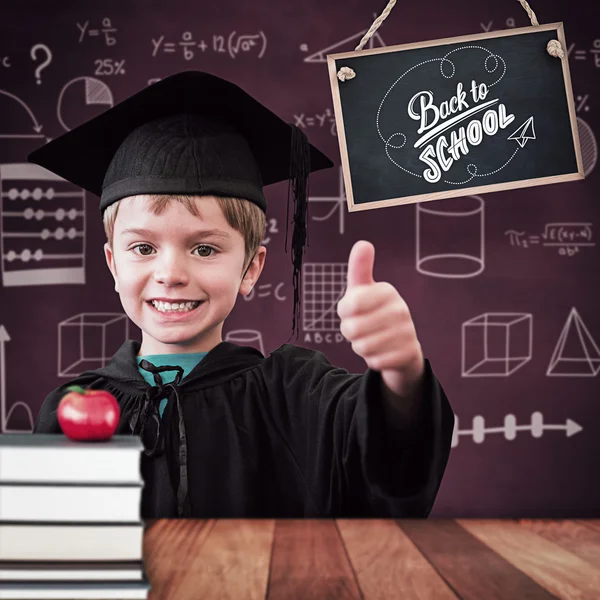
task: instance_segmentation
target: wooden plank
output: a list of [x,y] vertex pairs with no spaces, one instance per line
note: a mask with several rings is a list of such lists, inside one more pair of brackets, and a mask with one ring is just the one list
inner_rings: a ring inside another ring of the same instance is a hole
[[214,525],[214,521],[178,519],[162,519],[154,523],[151,529],[144,534],[143,543],[143,555],[145,568],[151,587],[148,600],[161,600],[176,597],[174,592],[183,580],[189,583],[190,579],[189,565],[192,557],[204,543]]
[[[451,520],[432,519],[424,520],[409,519],[396,521],[398,525],[407,535],[462,600],[513,600],[523,598],[530,600],[547,600],[554,597],[545,589],[529,578],[522,572],[484,543],[471,535],[456,522]],[[494,521],[498,527],[504,527],[504,521]]]
[[587,527],[591,528],[595,530],[600,530],[600,520],[598,519],[583,519],[576,521],[579,523]]
[[527,519],[521,519],[517,522],[524,528],[560,545],[567,550],[600,569],[600,528],[588,527],[579,521],[569,520]]
[[600,572],[589,563],[555,543],[527,530],[514,520],[488,520],[484,519],[462,520],[456,521],[464,528],[512,564],[559,598],[585,600],[597,600],[600,587]]
[[144,521],[143,519],[144,525],[144,532],[146,533],[150,531],[160,520],[161,519],[145,519]]
[[278,520],[276,525],[267,598],[271,600],[305,600],[309,598],[317,598],[321,600],[353,600],[361,598],[360,591],[338,530],[333,520]]
[[392,598],[400,598],[404,600],[421,599],[451,600],[457,598],[444,580],[393,520],[339,519],[337,524],[365,600]]
[[[179,569],[180,584],[172,586],[169,597],[178,600],[238,599],[259,600],[265,599],[269,570],[269,561],[273,539],[275,520],[247,520],[223,519],[215,522],[207,537],[180,553],[178,558],[186,565]],[[163,595],[156,598],[162,600]]]
[[269,558],[273,535],[274,521],[254,521],[174,519],[158,521],[144,539],[144,559],[149,580],[152,585],[149,600],[182,600],[202,598],[235,598],[264,599],[266,590]]

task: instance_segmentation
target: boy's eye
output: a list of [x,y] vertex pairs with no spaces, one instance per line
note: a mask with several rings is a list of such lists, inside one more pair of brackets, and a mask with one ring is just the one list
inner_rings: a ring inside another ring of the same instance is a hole
[[[145,248],[152,250],[152,247],[147,244],[140,244],[138,245],[137,245],[132,248],[134,251],[138,249]],[[150,254],[149,253],[147,254],[143,252],[140,249],[140,253],[142,256],[146,256]]]
[[[210,251],[208,252],[214,252],[214,248],[211,247],[206,245],[201,245],[197,247],[196,250],[204,249]],[[211,254],[210,253],[208,254],[201,254],[201,256],[206,257],[211,256]]]
[[[142,256],[146,256],[150,255],[150,254],[153,249],[150,245],[146,244],[139,244],[135,246],[134,245],[133,250],[139,250],[139,254]],[[208,253],[202,254],[201,252],[200,256],[204,257],[208,257],[212,255],[215,251],[215,249],[209,246],[205,245],[201,245],[196,248],[196,250],[201,250],[208,251]],[[141,250],[143,249],[149,249],[148,252]]]

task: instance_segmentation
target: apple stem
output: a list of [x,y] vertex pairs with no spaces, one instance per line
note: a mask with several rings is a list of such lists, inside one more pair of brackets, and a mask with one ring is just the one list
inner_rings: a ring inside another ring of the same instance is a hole
[[86,390],[80,386],[75,385],[67,388],[67,391],[72,392],[77,392],[83,394],[87,391]]

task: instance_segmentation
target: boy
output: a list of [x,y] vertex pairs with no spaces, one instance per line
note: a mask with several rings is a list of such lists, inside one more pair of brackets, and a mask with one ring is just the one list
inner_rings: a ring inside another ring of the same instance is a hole
[[295,205],[293,243],[295,328],[298,299],[297,285],[306,231],[307,185],[309,172],[333,166],[296,127],[288,125],[234,84],[206,73],[189,71],[162,80],[32,153],[28,159],[98,195],[108,240],[104,252],[125,312],[142,331],[142,342],[127,340],[106,367],[85,373],[50,393],[41,408],[33,433],[61,432],[56,416],[57,405],[69,385],[107,389],[116,397],[122,411],[117,434],[139,434],[144,444],[141,467],[144,483],[141,512],[143,518],[187,517],[204,518],[261,517],[420,517],[429,515],[448,460],[454,417],[446,396],[421,351],[407,307],[392,285],[372,281],[374,247],[360,241],[350,254],[347,292],[338,305],[342,332],[370,367],[364,375],[354,375],[330,364],[322,353],[286,343],[265,359],[258,350],[221,341],[222,327],[239,294],[247,295],[258,280],[266,258],[264,185],[291,178]]

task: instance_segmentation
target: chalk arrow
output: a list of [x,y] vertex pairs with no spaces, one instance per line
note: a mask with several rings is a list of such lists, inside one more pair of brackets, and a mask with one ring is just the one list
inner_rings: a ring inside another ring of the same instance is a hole
[[6,390],[5,363],[4,348],[5,342],[12,341],[4,325],[0,324],[0,434],[6,431],[5,414],[6,416]]
[[535,130],[534,132],[533,115],[528,120],[523,123],[514,133],[510,135],[507,139],[513,139],[523,148],[529,139],[536,139]]
[[0,95],[5,95],[14,100],[23,107],[23,108],[28,114],[33,122],[33,128],[37,133],[41,133],[40,132],[43,126],[38,123],[33,113],[26,103],[16,96],[6,91],[0,89]]

